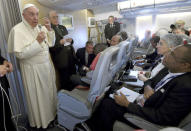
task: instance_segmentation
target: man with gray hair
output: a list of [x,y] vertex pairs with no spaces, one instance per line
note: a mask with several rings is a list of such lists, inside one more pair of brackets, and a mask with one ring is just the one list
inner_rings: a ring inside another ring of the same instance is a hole
[[39,9],[35,5],[31,4],[26,4],[24,7],[22,15],[23,15],[23,21],[12,28],[12,29],[9,35],[8,44],[8,49],[9,53],[13,53],[18,58],[24,87],[24,91],[27,105],[29,122],[31,127],[41,128],[47,128],[48,124],[53,121],[56,115],[56,108],[57,102],[56,98],[57,94],[55,79],[55,73],[54,68],[51,61],[49,53],[49,47],[54,46],[55,33],[51,28],[49,20],[45,18],[45,27],[38,24],[38,19]]
[[60,88],[63,89],[72,90],[73,87],[71,86],[72,84],[69,78],[70,78],[71,75],[76,73],[76,67],[75,65],[77,62],[74,49],[72,43],[73,45],[73,39],[71,38],[64,38],[67,34],[68,36],[68,32],[65,26],[59,24],[58,20],[58,16],[57,12],[53,10],[49,12],[49,17],[51,24],[52,29],[55,31],[56,41],[55,40],[55,45],[52,47],[50,49],[51,56],[56,70],[57,70],[58,76],[57,74],[58,85],[60,85],[59,90]]
[[114,46],[118,44],[122,41],[123,41],[122,37],[119,35],[114,35],[111,40],[110,42],[110,46]]

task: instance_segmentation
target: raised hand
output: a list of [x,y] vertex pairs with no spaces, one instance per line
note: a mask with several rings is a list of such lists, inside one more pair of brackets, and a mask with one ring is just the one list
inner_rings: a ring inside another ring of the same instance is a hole
[[41,44],[45,39],[45,32],[41,31],[42,32],[39,32],[37,37],[36,40]]
[[46,30],[51,31],[52,30],[50,22],[48,18],[46,17],[43,18],[44,24],[44,26],[48,29]]

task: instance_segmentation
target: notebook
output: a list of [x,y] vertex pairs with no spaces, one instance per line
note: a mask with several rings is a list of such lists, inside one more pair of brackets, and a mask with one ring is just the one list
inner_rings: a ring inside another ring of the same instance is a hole
[[[127,88],[123,87],[116,91],[116,92],[119,96],[120,94],[120,92],[124,94],[128,100],[130,102],[134,102],[136,99],[140,94]],[[114,98],[114,95],[112,94],[109,95],[111,96],[109,97]]]

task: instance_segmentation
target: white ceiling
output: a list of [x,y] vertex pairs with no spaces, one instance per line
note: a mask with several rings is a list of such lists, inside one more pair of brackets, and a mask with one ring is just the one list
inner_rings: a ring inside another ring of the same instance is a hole
[[93,10],[95,14],[100,12],[104,12],[117,10],[117,2],[126,1],[124,0],[38,0],[41,4],[46,6],[50,8],[56,9],[60,9],[66,11],[72,11],[84,9],[91,9]]
[[[92,9],[95,15],[97,14],[110,12],[115,11],[117,11],[117,2],[126,1],[128,0],[38,0],[41,4],[50,8],[55,9],[62,10],[66,12],[69,11],[74,11],[84,9]],[[191,9],[191,0],[181,0],[180,2],[176,2],[168,4],[166,4],[154,7],[156,13],[169,13],[174,11],[170,11],[170,9],[175,11],[176,12],[190,11]],[[154,5],[142,8],[129,9],[121,11],[119,12],[124,16],[128,17],[130,16],[143,15],[154,12],[153,11],[153,6]]]

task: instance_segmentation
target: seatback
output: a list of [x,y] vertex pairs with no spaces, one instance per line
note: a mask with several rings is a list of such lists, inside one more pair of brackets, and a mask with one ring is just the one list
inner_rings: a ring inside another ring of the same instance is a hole
[[119,70],[122,66],[124,64],[126,64],[127,54],[128,49],[129,47],[129,43],[131,43],[127,41],[124,41],[120,42],[118,46],[119,46],[120,49],[119,50],[117,57],[117,63],[116,67],[115,72]]
[[88,96],[88,101],[92,104],[94,104],[96,97],[100,96],[104,91],[105,88],[110,82],[113,78],[114,76],[113,71],[116,67],[115,68],[117,61],[117,56],[119,49],[119,47],[117,46],[112,46],[103,51],[102,54],[101,54],[95,69],[93,73],[93,74],[90,86],[90,90]]
[[127,60],[126,63],[128,60],[129,59],[131,58],[135,48],[137,47],[138,41],[138,37],[135,37],[135,38],[131,40],[129,44],[129,48],[127,52],[128,52],[127,58],[128,58]]

